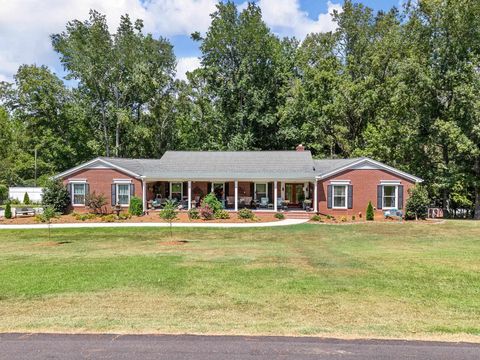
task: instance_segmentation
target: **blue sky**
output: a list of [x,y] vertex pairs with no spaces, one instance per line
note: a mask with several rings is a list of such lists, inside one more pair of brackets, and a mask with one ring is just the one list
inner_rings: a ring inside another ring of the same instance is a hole
[[[155,35],[167,37],[173,44],[178,63],[177,68],[177,77],[184,78],[185,72],[198,66],[198,44],[190,40],[190,34],[194,31],[206,32],[210,21],[209,15],[215,8],[216,0],[43,0],[17,0],[3,2],[0,8],[0,80],[12,81],[13,75],[21,64],[45,64],[60,76],[65,75],[57,55],[52,49],[48,35],[64,30],[66,22],[73,19],[83,20],[87,18],[89,9],[95,9],[107,15],[109,26],[112,32],[116,29],[121,14],[129,13],[134,18],[144,19],[145,30]],[[341,9],[342,0],[257,0],[266,22],[277,35],[284,36],[295,36],[301,39],[308,33],[330,31],[335,28],[330,15],[331,11]],[[402,0],[363,0],[362,3],[377,10],[387,10],[394,6],[398,6]],[[234,0],[240,9],[245,6],[245,0]]]

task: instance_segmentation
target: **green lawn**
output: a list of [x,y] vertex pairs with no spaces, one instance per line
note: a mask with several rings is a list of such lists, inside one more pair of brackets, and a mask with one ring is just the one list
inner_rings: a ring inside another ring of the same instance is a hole
[[352,337],[390,337],[464,339],[480,341],[480,222],[452,221],[442,224],[373,224],[340,226],[307,224],[299,226],[257,229],[174,229],[174,239],[170,238],[168,229],[54,229],[49,243],[47,230],[0,230],[0,331],[136,332],[179,333],[313,335]]

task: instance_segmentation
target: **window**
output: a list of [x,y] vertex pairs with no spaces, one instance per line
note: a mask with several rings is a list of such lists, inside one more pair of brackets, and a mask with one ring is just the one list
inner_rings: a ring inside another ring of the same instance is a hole
[[397,208],[397,186],[389,185],[384,185],[383,188],[383,209],[396,208]]
[[171,199],[176,199],[174,200],[180,201],[182,200],[183,192],[183,183],[179,182],[174,182],[176,183],[171,183],[171,196],[170,194]]
[[122,205],[129,205],[130,199],[130,184],[117,184],[117,204]]
[[339,208],[343,209],[347,208],[347,185],[333,185],[333,208]]
[[262,198],[266,198],[267,196],[267,184],[265,183],[256,183],[255,186],[255,192],[256,200],[260,200]]
[[86,189],[86,183],[73,183],[72,185],[73,189],[72,194],[73,192],[72,204],[75,205],[85,205]]
[[224,198],[224,183],[213,183],[212,185],[212,189],[214,193],[218,200],[223,200]]

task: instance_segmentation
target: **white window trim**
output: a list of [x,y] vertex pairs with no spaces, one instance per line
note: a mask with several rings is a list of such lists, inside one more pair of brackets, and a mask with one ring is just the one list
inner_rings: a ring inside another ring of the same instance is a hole
[[132,184],[132,180],[130,179],[113,179],[113,183],[118,184]]
[[[348,191],[349,189],[348,184],[332,184],[332,209],[348,209]],[[344,187],[345,189],[345,206],[335,206],[335,187]]]
[[220,184],[222,185],[222,189],[223,195],[222,200],[225,200],[225,195],[226,197],[225,190],[225,182],[212,182],[211,184],[211,188],[210,192],[213,193],[214,191],[215,185],[220,185]]
[[[118,182],[114,181],[115,186],[116,190],[116,204],[120,205],[122,207],[129,207],[131,199],[131,181],[127,182]],[[126,204],[119,204],[119,185],[129,185],[128,188],[128,203]]]
[[[266,189],[265,193],[265,197],[269,198],[268,197],[269,192],[268,189],[268,182],[255,182],[254,185],[254,200],[258,201],[262,198],[257,199],[257,184],[261,185],[265,185],[265,189]],[[271,201],[271,199],[268,200]]]
[[[85,180],[73,180],[68,182],[70,183],[68,184],[72,184],[71,191],[71,205],[74,207],[85,207],[86,205],[86,189],[87,181]],[[74,193],[74,186],[80,184],[84,186],[84,203],[82,203],[78,204],[74,203],[75,194]]]
[[181,200],[183,200],[183,182],[179,181],[172,181],[170,182],[169,183],[169,199],[172,200],[172,185],[175,184],[180,184],[181,186],[181,190],[180,192],[181,196]]
[[330,183],[332,185],[350,185],[351,183],[351,181],[349,180],[331,180]]
[[[398,191],[399,185],[394,183],[382,183],[382,211],[383,209],[385,210],[398,209]],[[385,194],[384,190],[385,186],[391,186],[395,187],[395,206],[391,207],[385,207],[384,204]]]

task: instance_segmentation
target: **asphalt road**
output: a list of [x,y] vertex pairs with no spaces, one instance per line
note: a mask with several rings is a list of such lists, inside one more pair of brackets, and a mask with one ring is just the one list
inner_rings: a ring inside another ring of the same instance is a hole
[[392,359],[418,359],[427,360],[431,359],[460,360],[480,359],[480,344],[406,341],[360,340],[345,340],[314,338],[272,337],[216,336],[203,336],[183,335],[177,336],[161,335],[81,335],[47,334],[0,334],[0,359],[16,360],[55,359],[69,360],[78,359],[134,359],[138,360],[153,359],[164,359],[173,360],[182,359],[209,360],[226,359],[233,360],[294,359],[298,360],[323,359],[361,360]]

